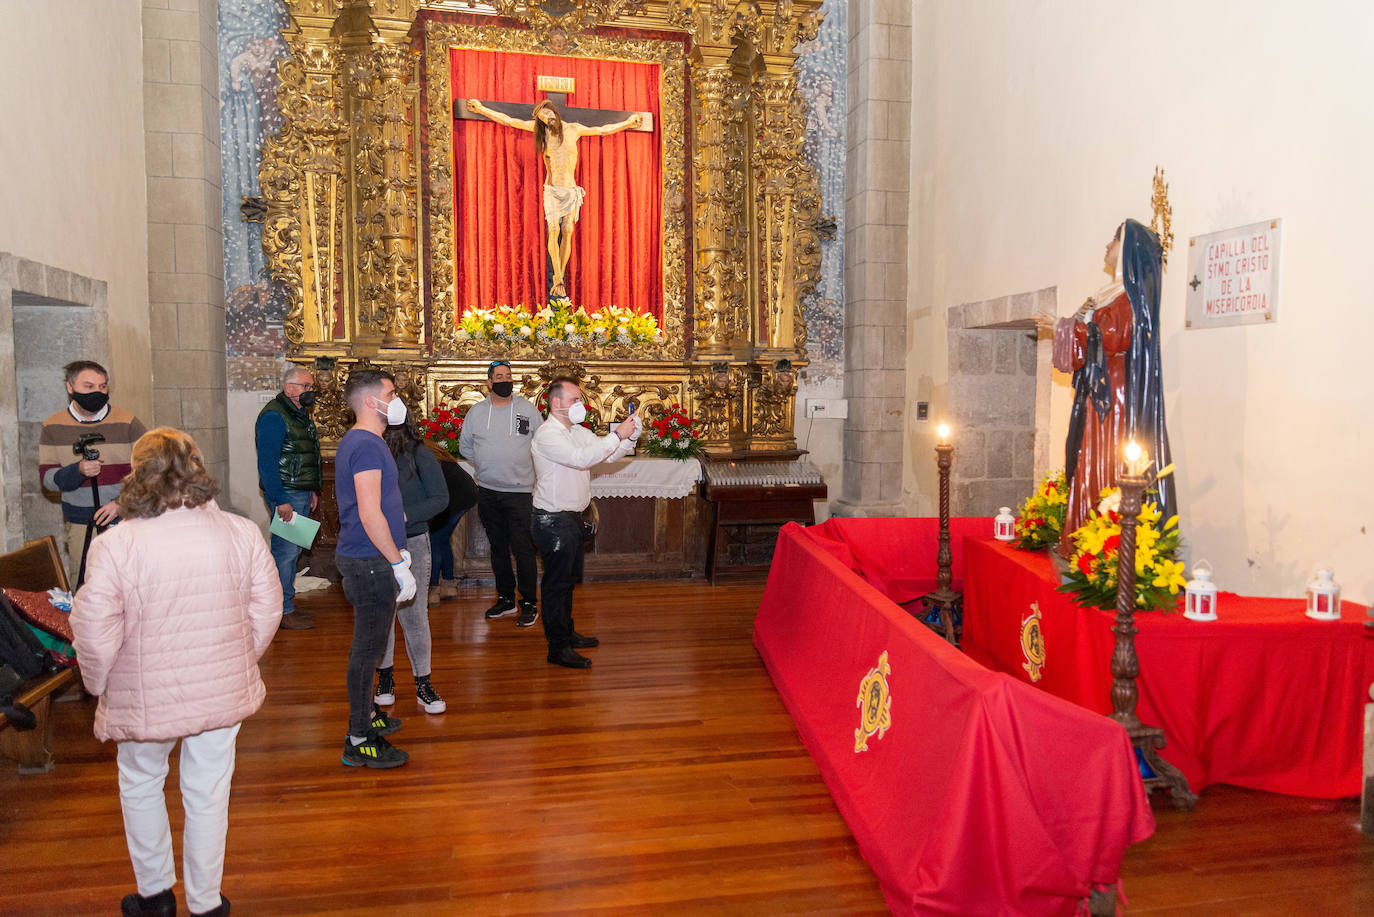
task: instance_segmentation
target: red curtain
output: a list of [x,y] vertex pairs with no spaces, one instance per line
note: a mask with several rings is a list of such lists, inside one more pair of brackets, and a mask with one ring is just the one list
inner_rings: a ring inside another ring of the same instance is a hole
[[[451,50],[451,87],[455,98],[529,103],[535,100],[536,75],[572,76],[576,82],[569,106],[649,112],[655,116],[655,132],[630,131],[580,140],[576,182],[586,191],[567,272],[569,297],[590,312],[608,305],[624,306],[662,318],[660,135],[658,130],[660,65],[472,50]],[[522,303],[538,308],[546,302],[547,235],[542,207],[543,163],[536,157],[532,134],[484,121],[456,120],[454,133],[457,282],[457,308],[460,315],[464,310]]]

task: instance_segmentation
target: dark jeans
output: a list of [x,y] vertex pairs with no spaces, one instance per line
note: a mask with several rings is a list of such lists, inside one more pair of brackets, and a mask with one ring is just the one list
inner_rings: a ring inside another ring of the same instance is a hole
[[[272,533],[270,537],[270,552],[277,568],[283,594],[283,614],[290,614],[294,612],[294,583],[298,558],[302,550],[301,546]],[[287,490],[287,498],[295,513],[308,517],[313,493],[309,491],[299,491]],[[276,510],[276,506],[268,503],[267,508],[269,521]]]
[[455,561],[451,540],[453,534],[466,511],[453,514],[444,525],[430,532],[431,564],[429,582],[430,586],[438,585],[440,580],[453,580],[455,576]]
[[543,626],[550,653],[570,646],[574,627],[572,616],[573,589],[581,575],[585,535],[582,523],[582,514],[575,512],[550,513],[539,510],[533,510],[531,533],[542,559],[544,572],[541,585]]
[[381,660],[393,627],[398,589],[390,564],[381,554],[366,558],[354,558],[336,554],[334,562],[342,577],[345,595],[354,609],[354,634],[349,656],[346,679],[349,702],[349,734],[360,737],[368,734],[373,704],[374,673]]
[[[494,491],[479,487],[477,503],[480,519],[486,532],[491,550],[491,564],[499,596],[514,599],[517,581],[521,600],[534,604],[537,600],[536,584],[537,568],[534,546],[530,538],[531,528],[532,494]],[[515,572],[512,572],[510,554],[515,556]]]

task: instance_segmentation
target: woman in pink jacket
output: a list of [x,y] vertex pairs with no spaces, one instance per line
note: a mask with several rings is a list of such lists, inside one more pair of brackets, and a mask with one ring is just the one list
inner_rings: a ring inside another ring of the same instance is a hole
[[175,915],[173,848],[164,792],[170,752],[180,738],[180,781],[184,809],[183,866],[186,901],[192,914],[228,915],[230,902],[220,894],[236,738],[242,721],[261,707],[266,693],[257,665],[279,624],[282,599],[278,575],[262,535],[249,520],[220,510],[213,499],[219,487],[206,473],[198,447],[187,433],[163,426],[147,433],[134,444],[131,470],[118,501],[122,522],[90,544],[86,581],[75,600],[71,621],[82,678],[88,691],[99,698],[93,729],[99,740],[116,740],[120,794],[127,841],[139,892],[122,899],[123,915]]

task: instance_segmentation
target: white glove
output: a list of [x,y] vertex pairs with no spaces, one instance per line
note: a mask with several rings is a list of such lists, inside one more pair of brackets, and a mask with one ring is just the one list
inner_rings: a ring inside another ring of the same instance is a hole
[[633,443],[636,443],[640,437],[643,427],[643,422],[641,417],[637,414],[633,416],[634,424],[634,432],[629,436],[629,440]]
[[417,590],[416,580],[410,568],[411,559],[408,551],[402,551],[403,560],[392,565],[393,574],[399,587],[397,598],[397,603],[405,603],[414,598]]

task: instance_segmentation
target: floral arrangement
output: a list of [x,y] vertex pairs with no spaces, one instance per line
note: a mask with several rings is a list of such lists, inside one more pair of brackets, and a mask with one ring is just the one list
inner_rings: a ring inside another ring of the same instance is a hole
[[[1102,491],[1102,501],[1083,526],[1072,534],[1075,551],[1065,584],[1059,591],[1077,593],[1076,601],[1082,605],[1109,609],[1116,608],[1118,556],[1121,529],[1119,512],[1120,494],[1116,487]],[[1185,583],[1182,561],[1176,559],[1180,538],[1176,514],[1160,525],[1161,512],[1156,502],[1142,501],[1136,532],[1135,566],[1136,570],[1135,603],[1137,608],[1148,610],[1171,610],[1177,606],[1176,596]]]
[[426,439],[435,442],[456,457],[460,455],[459,442],[463,419],[457,412],[444,407],[438,407],[431,411],[427,418],[418,422],[419,430]]
[[597,344],[643,345],[663,342],[664,337],[655,317],[612,304],[590,313],[565,298],[551,299],[548,305],[534,312],[524,305],[469,310],[462,315],[456,334],[457,340],[499,341],[511,344],[561,342],[572,345]]
[[1065,473],[1061,470],[1048,472],[1035,491],[1024,503],[1015,524],[1015,534],[1018,538],[1017,547],[1027,550],[1038,550],[1058,543],[1065,519],[1067,506],[1067,490]]
[[678,403],[674,403],[659,416],[645,422],[642,440],[644,451],[651,455],[683,460],[687,458],[699,449],[702,439],[702,434],[695,419],[688,416]]

